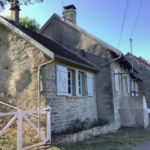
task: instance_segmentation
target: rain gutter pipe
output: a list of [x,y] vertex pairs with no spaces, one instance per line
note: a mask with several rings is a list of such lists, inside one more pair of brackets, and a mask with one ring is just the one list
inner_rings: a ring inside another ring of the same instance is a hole
[[122,52],[121,54],[120,52],[119,57],[116,58],[100,66],[99,65],[99,70],[102,70],[100,69],[107,65],[111,64],[111,63],[116,61],[120,59],[122,56]]
[[[44,63],[40,65],[39,64],[38,71],[38,86],[39,100],[39,110],[41,110],[41,79],[40,81],[41,77],[40,79],[41,75],[41,71],[42,67],[53,62],[55,60],[55,56],[54,54],[52,60],[46,63]],[[40,132],[41,124],[41,115],[39,112],[38,117],[39,115],[38,119],[39,117],[38,122],[38,127]]]

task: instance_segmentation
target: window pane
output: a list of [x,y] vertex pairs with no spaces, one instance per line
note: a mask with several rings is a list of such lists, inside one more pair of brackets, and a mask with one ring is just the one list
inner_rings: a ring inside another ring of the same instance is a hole
[[78,80],[80,80],[80,74],[78,74]]
[[68,79],[68,85],[71,85],[70,79]]
[[81,94],[81,88],[79,88],[79,94]]
[[71,89],[72,88],[68,87],[68,93],[71,93]]
[[68,78],[70,78],[70,72],[68,72]]
[[79,88],[81,86],[81,82],[79,80]]

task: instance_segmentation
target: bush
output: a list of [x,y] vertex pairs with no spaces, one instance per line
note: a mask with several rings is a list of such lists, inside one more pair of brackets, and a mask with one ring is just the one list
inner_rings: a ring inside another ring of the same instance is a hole
[[109,123],[109,121],[105,119],[102,118],[98,118],[100,119],[95,120],[93,125],[94,127],[99,126],[103,126]]

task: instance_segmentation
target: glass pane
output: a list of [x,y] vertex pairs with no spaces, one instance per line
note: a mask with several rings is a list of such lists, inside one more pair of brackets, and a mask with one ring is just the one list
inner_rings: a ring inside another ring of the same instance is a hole
[[69,78],[68,81],[68,85],[72,84],[71,83]]
[[68,78],[70,78],[70,72],[68,72]]
[[79,88],[81,86],[81,82],[79,80]]
[[80,81],[80,74],[78,74],[78,78]]
[[79,94],[81,94],[81,88],[79,88]]
[[71,93],[71,89],[72,88],[68,87],[68,93]]

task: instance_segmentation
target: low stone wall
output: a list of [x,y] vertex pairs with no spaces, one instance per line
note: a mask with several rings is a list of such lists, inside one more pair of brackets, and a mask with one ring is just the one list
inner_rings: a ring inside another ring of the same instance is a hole
[[92,138],[92,137],[97,136],[101,134],[105,134],[110,133],[117,131],[117,128],[115,128],[115,124],[113,122],[112,124],[108,124],[104,126],[95,127],[87,130],[72,134],[55,135],[52,136],[52,144],[68,143],[74,143],[80,141],[81,141]]

